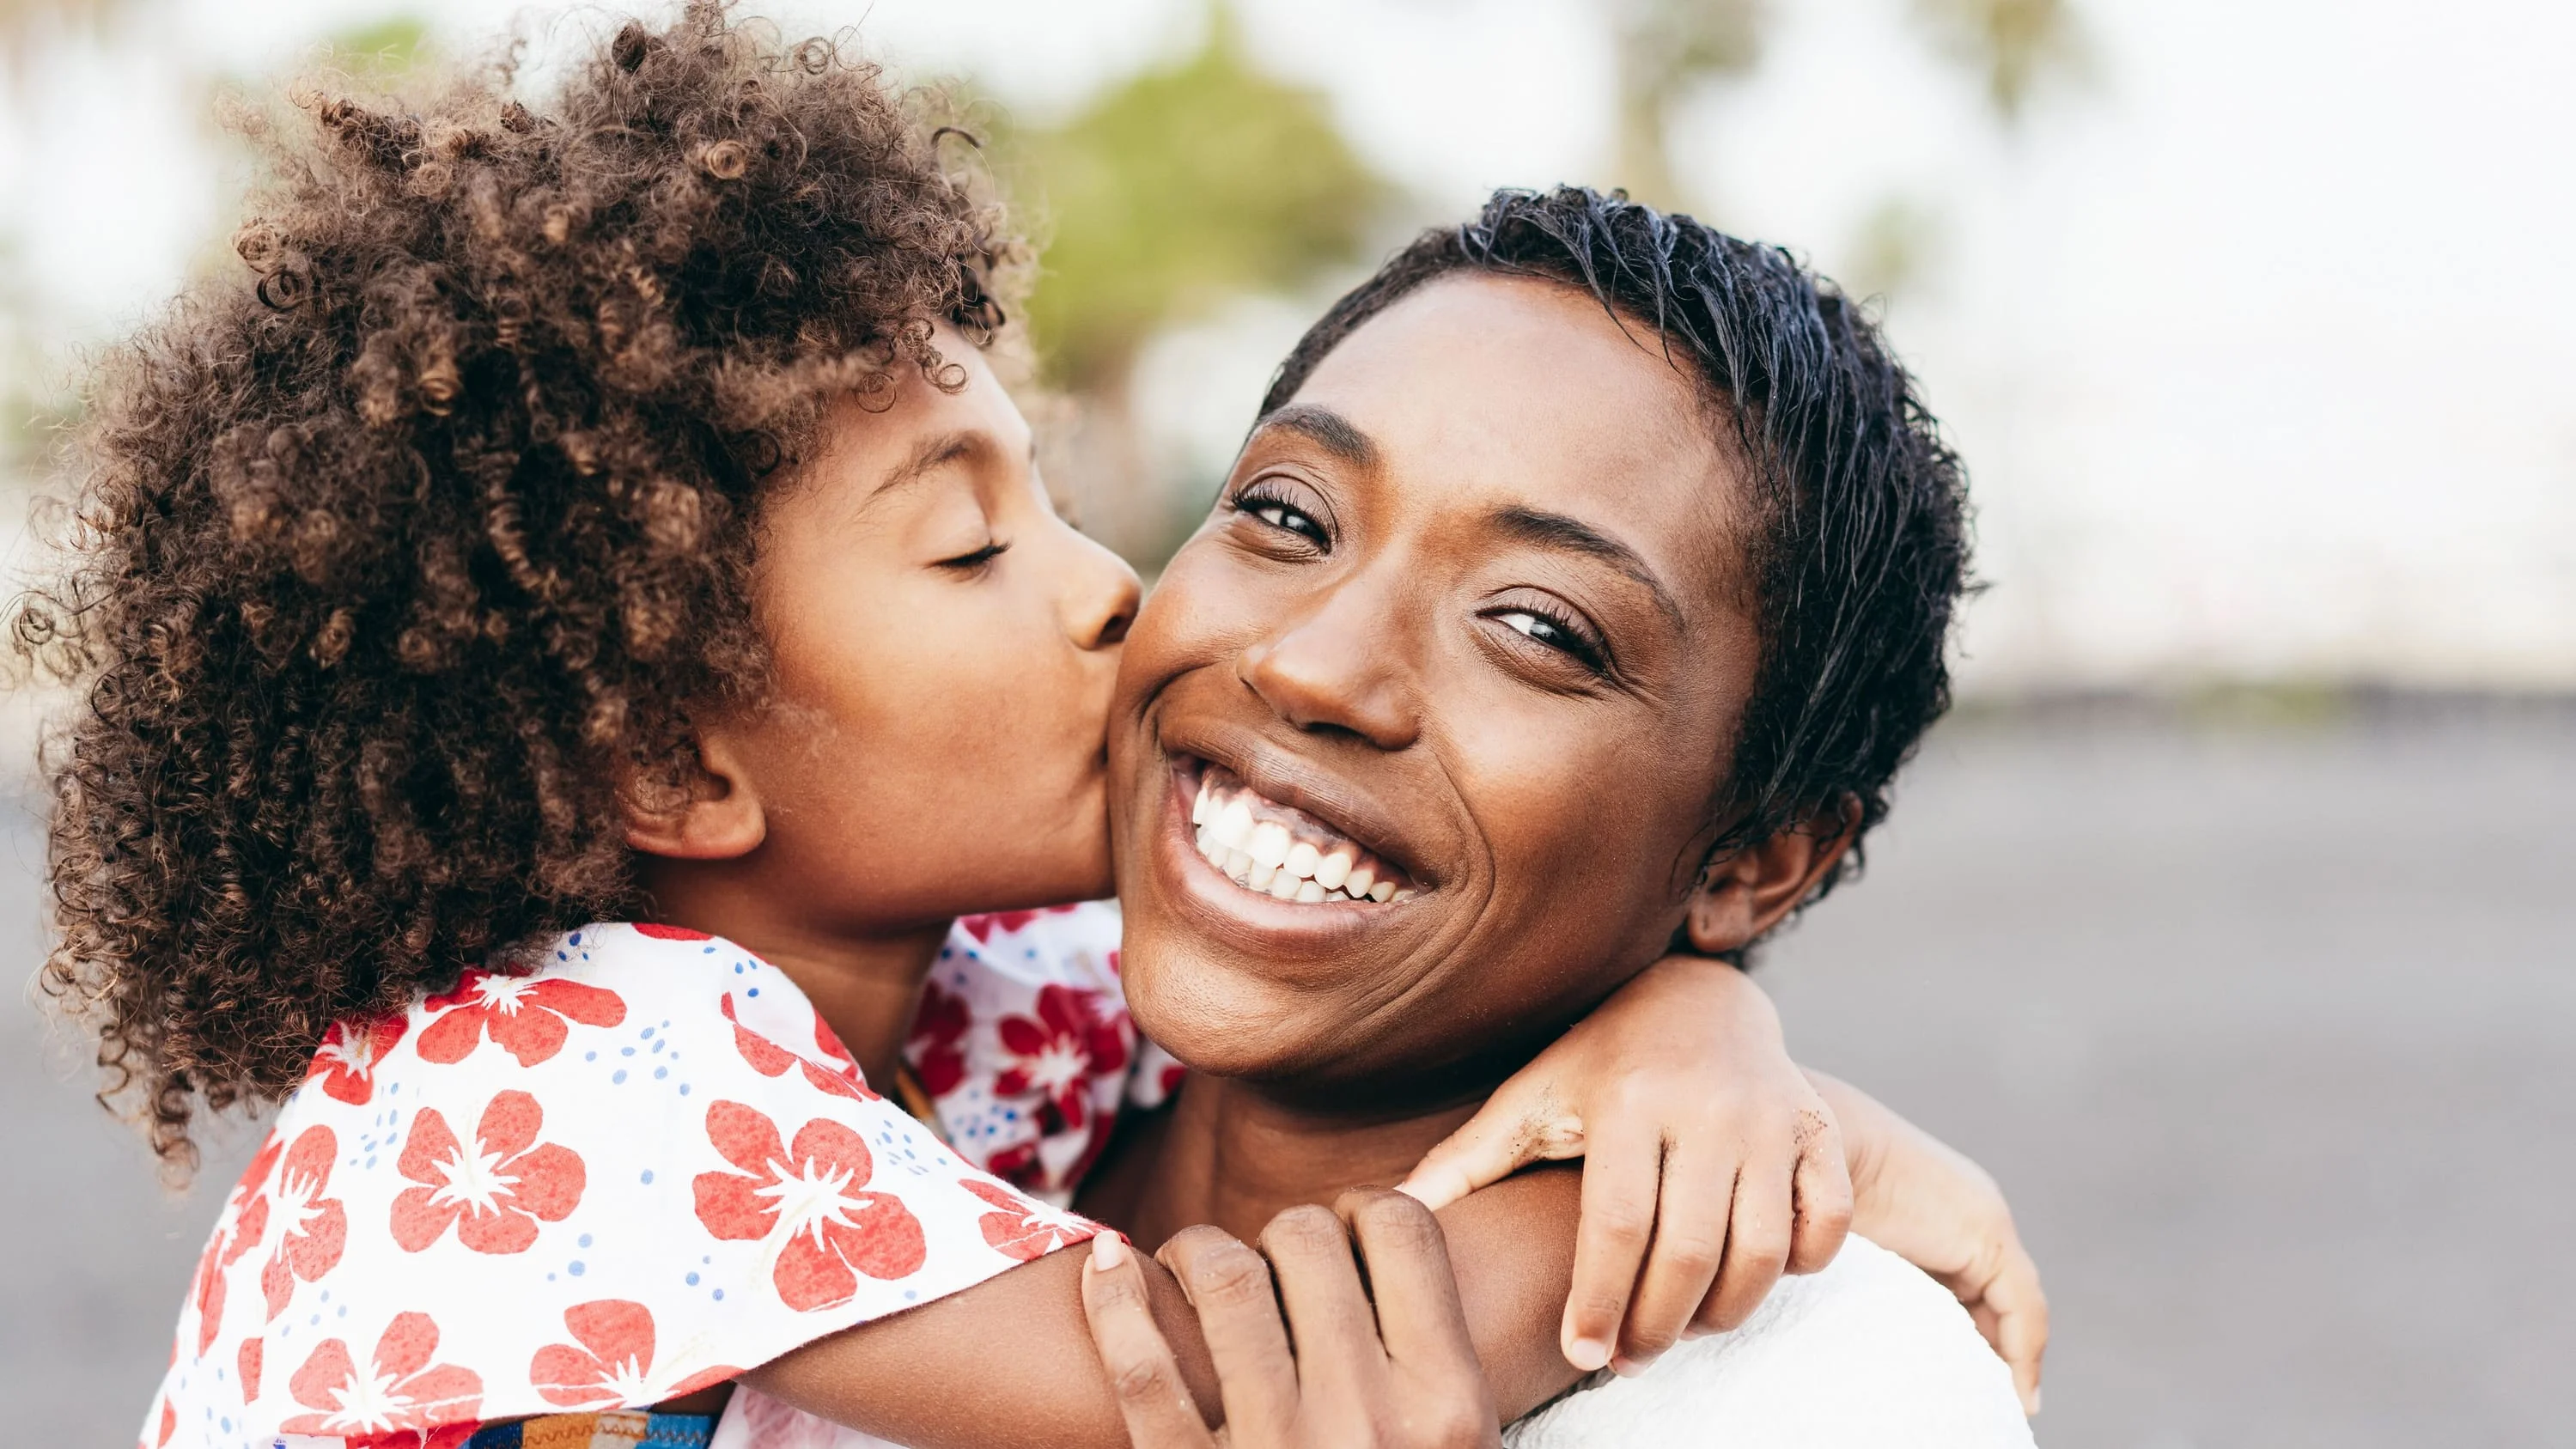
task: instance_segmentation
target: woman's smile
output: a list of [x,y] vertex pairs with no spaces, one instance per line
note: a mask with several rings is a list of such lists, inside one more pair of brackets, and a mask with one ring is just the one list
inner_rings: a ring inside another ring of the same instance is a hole
[[1248,891],[1299,904],[1406,902],[1418,894],[1404,871],[1316,814],[1267,797],[1220,765],[1184,760],[1175,769],[1199,775],[1190,813],[1194,848],[1223,874]]

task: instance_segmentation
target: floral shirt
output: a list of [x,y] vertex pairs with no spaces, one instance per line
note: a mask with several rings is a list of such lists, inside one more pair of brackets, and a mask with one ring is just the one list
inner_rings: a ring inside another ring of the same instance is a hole
[[1123,1107],[1158,1107],[1176,1088],[1183,1070],[1176,1060],[1139,1036],[1127,1013],[1119,978],[1120,917],[1113,901],[967,917],[953,928],[929,979],[903,1054],[948,1144],[983,1168],[1059,1206],[1067,1201],[1106,1143]]
[[[568,933],[527,958],[498,961],[393,1019],[334,1027],[219,1216],[180,1315],[172,1364],[145,1422],[142,1445],[452,1449],[487,1420],[653,1404],[716,1382],[840,1329],[946,1295],[1091,1235],[1094,1228],[979,1171],[870,1087],[804,995],[777,970],[726,941],[666,928],[611,923]],[[1030,1053],[1043,1069],[971,1100],[995,1111],[1032,1110],[1034,1131],[1004,1116],[995,1138],[1028,1147],[1023,1177],[1084,1155],[1061,1142],[1099,1125],[1088,1091],[1068,1114],[1057,1036]],[[1121,1009],[1103,1036],[1082,1036],[1082,1071],[1134,1047]],[[1014,937],[998,921],[952,935],[982,953]],[[1114,908],[1059,912],[1047,949],[1075,918],[1115,921]],[[945,988],[980,1001],[969,959]],[[972,1025],[954,1039],[975,1060],[983,1039]],[[1032,1041],[1016,1027],[995,1042]]]
[[[1138,1034],[1126,1009],[1119,976],[1120,917],[1113,902],[964,918],[953,928],[930,977],[903,1055],[945,1139],[963,1156],[1059,1205],[1069,1200],[1126,1107],[1158,1107],[1177,1089],[1183,1070],[1177,1061]],[[709,1449],[903,1449],[881,1438],[804,1413],[744,1385],[732,1395]]]

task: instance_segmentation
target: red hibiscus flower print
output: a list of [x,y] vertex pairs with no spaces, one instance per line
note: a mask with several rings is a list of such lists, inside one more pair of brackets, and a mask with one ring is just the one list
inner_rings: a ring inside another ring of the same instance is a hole
[[471,1423],[477,1416],[483,1387],[477,1373],[451,1364],[432,1364],[440,1333],[428,1314],[407,1312],[395,1316],[377,1341],[368,1372],[358,1371],[343,1340],[335,1338],[322,1341],[289,1380],[289,1392],[308,1412],[288,1418],[279,1426],[284,1433],[352,1437]]
[[611,1408],[649,1405],[733,1378],[741,1371],[729,1366],[706,1369],[669,1384],[653,1374],[656,1336],[652,1315],[643,1304],[610,1298],[577,1305],[565,1310],[562,1319],[578,1345],[553,1344],[538,1350],[530,1364],[530,1382],[547,1401],[568,1408]]
[[1037,1142],[1023,1141],[990,1153],[982,1165],[985,1171],[1024,1188],[1039,1188],[1044,1186],[1045,1172],[1037,1157]]
[[920,1224],[895,1196],[863,1190],[873,1171],[872,1156],[855,1130],[829,1119],[813,1118],[797,1131],[792,1144],[782,1145],[776,1125],[756,1108],[721,1100],[708,1108],[707,1131],[715,1150],[741,1173],[702,1172],[693,1181],[697,1217],[720,1241],[781,1240],[773,1272],[774,1285],[787,1306],[805,1312],[844,1303],[856,1293],[858,1275],[889,1281],[916,1272],[926,1259],[926,1244]]
[[737,1016],[733,998],[729,992],[720,1003],[720,1012],[732,1025],[737,1049],[747,1063],[764,1076],[779,1077],[792,1068],[799,1068],[809,1085],[833,1095],[861,1101],[877,1100],[879,1095],[865,1086],[855,1063],[817,1012],[814,1024],[819,1044],[827,1051],[837,1053],[837,1069],[817,1063],[742,1025]]
[[1006,1255],[1024,1263],[1096,1235],[1098,1226],[1076,1215],[1047,1208],[991,1183],[969,1179],[962,1182],[965,1189],[997,1210],[983,1214],[978,1223],[987,1243]]
[[244,1404],[256,1402],[259,1396],[264,1362],[264,1339],[254,1336],[244,1340],[237,1351],[236,1366]]
[[270,1321],[286,1309],[296,1281],[316,1282],[340,1260],[347,1234],[347,1220],[342,1202],[321,1195],[327,1190],[337,1141],[330,1128],[317,1125],[302,1132],[287,1152],[274,1189],[275,1212],[284,1225],[284,1234],[260,1275]]
[[1032,921],[1044,915],[1068,913],[1078,909],[1078,904],[1067,904],[1036,909],[985,913],[961,917],[958,922],[980,944],[987,943],[995,932],[1007,935],[1021,930]]
[[1047,1134],[1083,1129],[1089,1120],[1090,1088],[1094,1078],[1123,1070],[1128,1058],[1123,1011],[1104,1009],[1101,993],[1051,984],[1039,990],[1036,1019],[1007,1015],[997,1024],[1001,1043],[1014,1059],[995,1079],[994,1094],[1005,1097],[1034,1093],[1040,1095],[1040,1128]]
[[477,1047],[485,1034],[526,1067],[552,1059],[569,1037],[568,1021],[596,1027],[615,1027],[625,1019],[625,1004],[614,991],[573,981],[468,969],[453,992],[429,998],[423,1009],[438,1015],[418,1036],[415,1047],[422,1059],[443,1065],[461,1061]]
[[963,1045],[972,1018],[964,997],[944,989],[935,982],[925,983],[907,1044],[907,1056],[925,1092],[935,1099],[952,1093],[965,1079],[966,1067]]
[[473,1421],[424,1430],[406,1429],[381,1434],[353,1437],[342,1440],[345,1449],[465,1449],[480,1426]]
[[264,1187],[268,1176],[284,1151],[283,1139],[272,1132],[250,1162],[229,1197],[234,1210],[229,1229],[221,1228],[211,1237],[199,1263],[192,1292],[200,1318],[200,1339],[197,1351],[201,1356],[210,1348],[219,1333],[227,1297],[226,1288],[231,1267],[263,1239],[270,1211]]
[[543,1122],[542,1108],[531,1094],[512,1090],[495,1094],[482,1113],[471,1148],[460,1142],[436,1109],[423,1109],[415,1118],[397,1165],[401,1174],[418,1185],[399,1193],[391,1209],[391,1231],[399,1246],[414,1253],[428,1248],[455,1222],[460,1243],[486,1255],[523,1252],[537,1240],[537,1221],[560,1222],[576,1208],[585,1186],[585,1166],[579,1154],[558,1144],[534,1142]]
[[371,1100],[375,1068],[392,1050],[408,1029],[408,1016],[394,1014],[364,1024],[335,1023],[329,1027],[308,1073],[308,1081],[319,1079],[323,1091],[337,1101],[360,1106]]
[[637,933],[653,939],[677,941],[705,941],[713,939],[708,933],[681,927],[653,923],[637,922],[632,924]]

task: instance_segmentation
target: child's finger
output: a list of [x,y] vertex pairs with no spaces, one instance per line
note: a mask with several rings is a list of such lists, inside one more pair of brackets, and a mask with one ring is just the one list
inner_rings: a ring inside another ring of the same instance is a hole
[[1722,1332],[1740,1326],[1769,1293],[1783,1272],[1791,1247],[1791,1164],[1783,1152],[1756,1152],[1736,1178],[1724,1263],[1694,1322],[1703,1331]]
[[1994,1317],[1989,1340],[2010,1367],[2027,1416],[2040,1412],[2042,1364],[2049,1334],[2049,1310],[2034,1261],[2015,1242],[2007,1252],[2003,1268],[1986,1288],[1983,1301]]
[[1795,1210],[1789,1255],[1783,1271],[1791,1275],[1818,1272],[1836,1257],[1851,1228],[1854,1211],[1854,1193],[1839,1125],[1827,1110],[1801,1112],[1798,1136],[1800,1154],[1793,1180]]
[[1286,1426],[1294,1423],[1298,1402],[1297,1370],[1268,1266],[1257,1252],[1218,1228],[1203,1225],[1184,1230],[1166,1243],[1156,1256],[1175,1274],[1196,1311],[1217,1375],[1234,1442],[1246,1442],[1259,1426]]
[[1206,1429],[1168,1344],[1154,1320],[1144,1277],[1125,1238],[1106,1230],[1097,1235],[1081,1281],[1085,1314],[1134,1449],[1215,1449],[1215,1439]]
[[1665,1147],[1659,1129],[1635,1124],[1633,1113],[1609,1117],[1592,1141],[1582,1172],[1577,1249],[1566,1313],[1561,1332],[1561,1348],[1570,1364],[1589,1373],[1609,1363],[1650,1240]]
[[1639,1371],[1671,1347],[1689,1327],[1717,1279],[1721,1263],[1729,1253],[1729,1215],[1736,1187],[1737,1164],[1728,1156],[1690,1145],[1711,1140],[1704,1134],[1679,1138],[1666,1149],[1647,1259],[1625,1317],[1613,1366],[1624,1374]]
[[1581,1119],[1564,1112],[1552,1090],[1522,1086],[1517,1075],[1491,1096],[1471,1118],[1424,1155],[1397,1190],[1437,1210],[1536,1161],[1555,1160],[1582,1155],[1584,1148]]

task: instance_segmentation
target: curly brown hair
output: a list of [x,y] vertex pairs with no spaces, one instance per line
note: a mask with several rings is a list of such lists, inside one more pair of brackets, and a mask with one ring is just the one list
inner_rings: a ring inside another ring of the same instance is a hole
[[65,572],[14,610],[16,648],[83,696],[51,754],[50,868],[59,936],[41,979],[99,1031],[104,1100],[129,1099],[170,1171],[186,1171],[195,1112],[288,1093],[331,1022],[395,1010],[515,942],[640,907],[620,824],[619,790],[691,777],[690,710],[758,699],[767,665],[749,605],[758,491],[808,447],[829,397],[887,398],[899,367],[956,388],[964,371],[932,346],[940,320],[985,344],[1003,323],[995,292],[1023,257],[979,183],[944,170],[918,106],[824,39],[794,43],[701,0],[664,28],[626,23],[537,110],[515,99],[507,65],[447,78],[420,112],[300,88],[302,120],[261,137],[273,169],[234,245],[247,270],[205,281],[101,365],[76,449],[78,497]]

